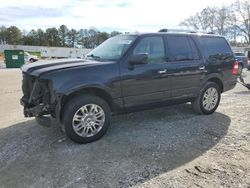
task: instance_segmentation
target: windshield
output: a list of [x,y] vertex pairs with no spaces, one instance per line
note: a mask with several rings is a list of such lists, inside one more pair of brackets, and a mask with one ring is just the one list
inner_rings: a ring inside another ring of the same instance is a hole
[[103,43],[93,50],[88,54],[87,53],[87,58],[93,58],[103,60],[108,60],[115,61],[119,59],[126,51],[128,48],[132,43],[135,40],[136,36],[130,35],[122,35],[118,36],[110,38],[103,42]]

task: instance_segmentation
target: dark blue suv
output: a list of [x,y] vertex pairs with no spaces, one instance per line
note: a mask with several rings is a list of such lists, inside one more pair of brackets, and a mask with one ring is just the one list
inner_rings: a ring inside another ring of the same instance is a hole
[[234,88],[237,81],[238,65],[230,46],[224,37],[208,34],[158,32],[160,33],[135,34],[121,35],[109,39],[88,54],[85,59],[66,59],[54,61],[32,63],[22,67],[23,77],[23,96],[20,103],[24,106],[24,116],[29,117],[35,117],[40,124],[49,125],[53,119],[63,126],[68,137],[77,143],[86,143],[94,141],[102,137],[109,127],[111,115],[135,111],[172,104],[191,102],[196,112],[200,114],[212,114],[217,108],[220,101],[221,93]]

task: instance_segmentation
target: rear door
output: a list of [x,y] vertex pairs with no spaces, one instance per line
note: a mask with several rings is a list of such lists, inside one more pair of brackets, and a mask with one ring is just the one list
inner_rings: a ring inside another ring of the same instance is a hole
[[184,35],[167,35],[166,40],[170,57],[169,58],[169,62],[172,66],[169,73],[173,79],[172,90],[172,98],[186,98],[195,96],[197,90],[200,86],[201,78],[206,72],[206,68],[204,64],[200,54],[194,41],[190,36]]

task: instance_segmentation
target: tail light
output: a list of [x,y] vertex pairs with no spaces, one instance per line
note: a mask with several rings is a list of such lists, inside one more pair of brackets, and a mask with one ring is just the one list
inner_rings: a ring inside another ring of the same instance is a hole
[[239,62],[236,60],[235,60],[233,65],[232,74],[234,75],[238,75],[238,70],[239,72],[238,68],[239,70]]

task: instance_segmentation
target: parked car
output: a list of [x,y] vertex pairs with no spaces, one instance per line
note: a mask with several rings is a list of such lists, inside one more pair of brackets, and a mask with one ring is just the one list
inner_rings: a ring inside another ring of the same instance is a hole
[[235,52],[235,56],[239,63],[240,63],[242,69],[243,68],[248,68],[248,57],[243,53],[239,52]]
[[158,32],[160,33],[136,34],[120,35],[107,40],[87,55],[85,59],[69,59],[46,62],[38,62],[22,66],[23,78],[22,90],[24,95],[21,99],[21,103],[24,107],[24,116],[29,117],[36,117],[37,122],[43,125],[49,125],[52,121],[64,126],[67,136],[72,140],[79,143],[88,143],[103,137],[110,124],[111,115],[125,113],[173,104],[191,102],[194,109],[198,114],[211,114],[216,110],[220,102],[221,94],[235,87],[237,81],[238,65],[230,46],[224,37],[214,35],[187,33],[182,34],[178,33]]
[[32,55],[28,52],[24,52],[24,58],[25,62],[32,62],[30,63],[37,61],[38,61],[38,57],[36,55]]
[[250,60],[248,60],[247,67],[248,70],[250,70]]

